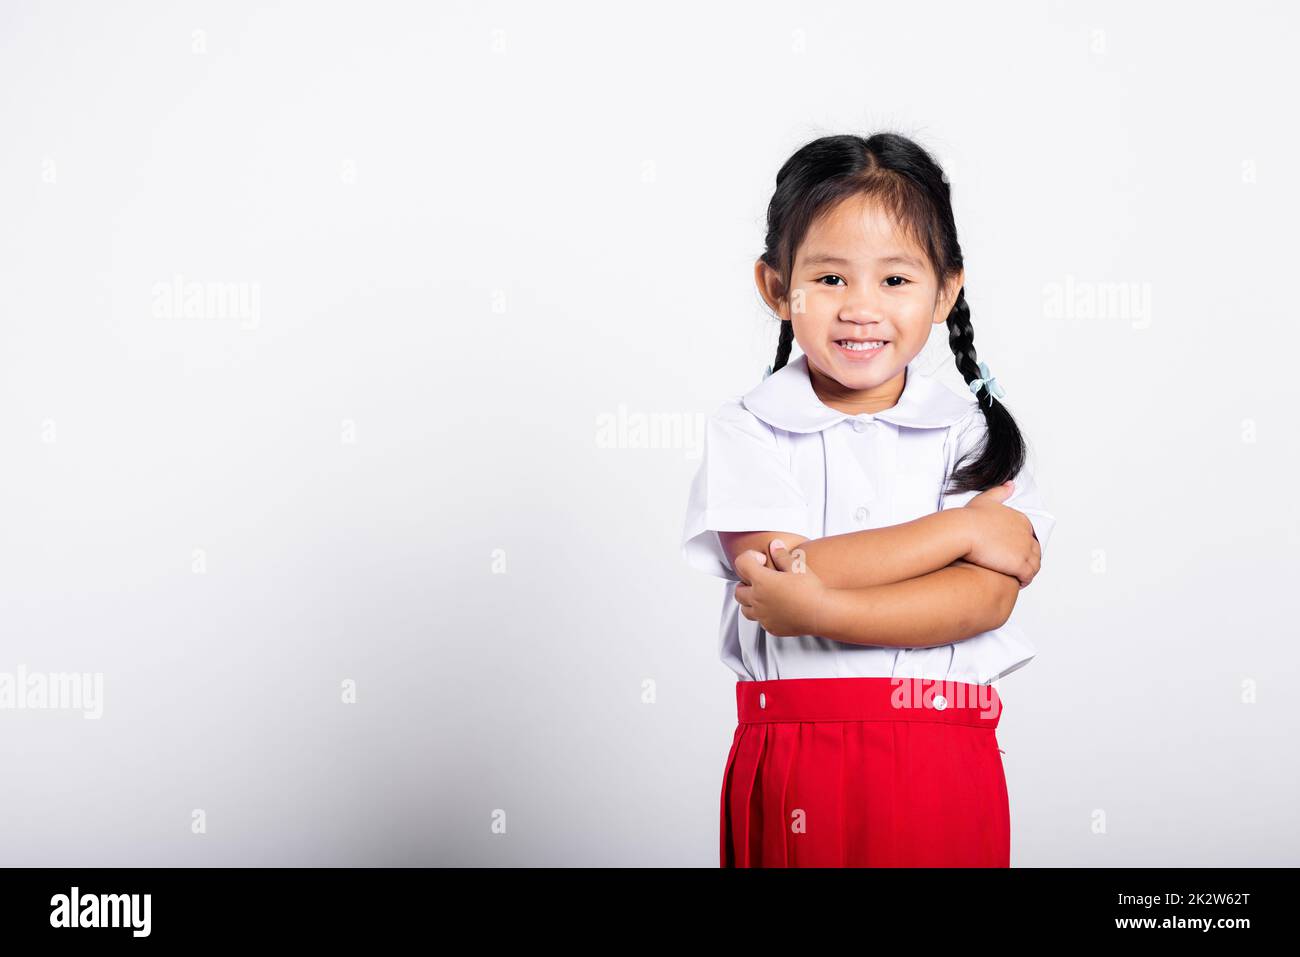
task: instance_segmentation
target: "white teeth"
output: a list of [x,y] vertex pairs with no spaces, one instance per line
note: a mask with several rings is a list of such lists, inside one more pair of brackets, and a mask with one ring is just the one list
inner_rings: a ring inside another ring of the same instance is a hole
[[841,340],[837,343],[851,351],[868,351],[874,349],[881,348],[885,343],[881,341],[865,342],[855,342],[847,340]]

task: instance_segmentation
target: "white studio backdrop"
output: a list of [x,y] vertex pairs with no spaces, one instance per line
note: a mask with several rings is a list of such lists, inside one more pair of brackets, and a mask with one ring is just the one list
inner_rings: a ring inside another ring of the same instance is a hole
[[[28,696],[0,711],[4,865],[717,865],[720,779],[735,723],[733,677],[716,658],[721,582],[687,568],[677,548],[704,415],[758,382],[776,341],[751,279],[777,168],[803,142],[829,133],[897,130],[932,150],[951,177],[978,348],[1005,388],[1058,523],[1040,574],[1016,610],[1040,655],[1000,684],[1015,866],[1300,865],[1295,558],[1297,526],[1295,238],[1294,10],[1281,4],[732,4],[64,3],[5,2],[0,20],[0,680],[28,690],[45,675],[97,676],[80,708]],[[670,440],[643,447],[636,424],[678,422]],[[929,354],[960,388],[939,328]]]

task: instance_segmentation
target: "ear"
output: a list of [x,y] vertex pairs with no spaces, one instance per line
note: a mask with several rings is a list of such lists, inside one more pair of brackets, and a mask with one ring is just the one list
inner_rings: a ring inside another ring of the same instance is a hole
[[941,287],[934,314],[933,323],[938,324],[946,322],[948,316],[964,284],[964,268],[959,270]]
[[790,318],[788,311],[788,301],[785,297],[779,274],[760,258],[755,262],[755,280],[757,288],[770,309],[783,320]]

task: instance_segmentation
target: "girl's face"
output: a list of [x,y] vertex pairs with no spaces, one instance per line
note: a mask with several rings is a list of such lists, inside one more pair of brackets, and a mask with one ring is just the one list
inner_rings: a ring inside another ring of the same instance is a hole
[[760,260],[755,269],[761,293],[776,313],[792,321],[795,340],[807,358],[814,390],[826,405],[851,413],[879,411],[894,406],[904,387],[906,366],[926,345],[932,325],[945,322],[965,276],[960,272],[941,289],[923,250],[897,228],[889,214],[873,200],[856,196],[840,203],[812,225],[798,250],[792,271],[789,298],[779,299],[779,276]]

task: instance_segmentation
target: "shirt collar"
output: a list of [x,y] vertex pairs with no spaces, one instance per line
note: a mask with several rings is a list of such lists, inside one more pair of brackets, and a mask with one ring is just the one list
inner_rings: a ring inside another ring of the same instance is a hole
[[744,406],[767,424],[789,432],[808,433],[821,431],[846,419],[876,419],[911,428],[945,428],[959,422],[975,408],[976,399],[959,396],[945,385],[920,371],[915,360],[907,365],[905,386],[896,405],[873,414],[851,415],[824,405],[814,392],[808,370],[806,355],[800,354],[741,398]]

